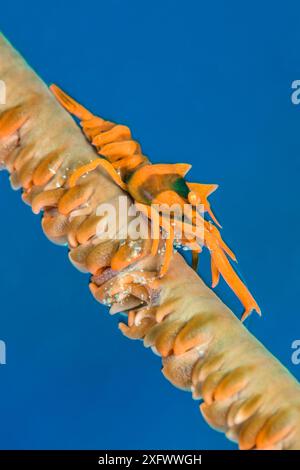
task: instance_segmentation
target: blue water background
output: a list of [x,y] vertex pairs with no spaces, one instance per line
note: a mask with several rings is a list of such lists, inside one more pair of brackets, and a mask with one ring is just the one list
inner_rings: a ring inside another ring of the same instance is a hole
[[[212,203],[224,227],[223,236],[238,255],[239,268],[262,308],[263,317],[252,316],[247,327],[300,379],[300,365],[293,365],[291,343],[300,336],[299,279],[299,198],[300,106],[293,105],[290,98],[292,81],[300,78],[300,2],[254,1],[140,1],[38,2],[28,0],[1,4],[1,28],[9,39],[47,83],[56,82],[96,113],[113,120],[128,124],[153,162],[189,162],[193,164],[189,177],[192,182],[219,183],[220,189],[212,196]],[[74,269],[67,260],[66,249],[49,244],[39,228],[40,221],[9,187],[7,173],[0,173],[1,198],[0,338],[7,344],[7,364],[0,367],[0,447],[6,449],[54,448],[61,449],[91,448],[230,449],[236,447],[205,424],[191,395],[174,389],[160,373],[160,360],[138,342],[129,341],[118,332],[116,319],[108,316],[105,309],[94,301],[88,290],[88,278]],[[241,314],[241,305],[222,282],[217,292],[237,314]],[[205,281],[211,280],[206,258],[200,265]]]

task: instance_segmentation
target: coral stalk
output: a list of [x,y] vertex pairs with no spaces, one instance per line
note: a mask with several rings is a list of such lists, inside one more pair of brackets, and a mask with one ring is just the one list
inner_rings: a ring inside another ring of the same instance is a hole
[[[119,195],[125,195],[102,166],[88,174],[82,183],[70,187],[65,184],[73,169],[93,162],[98,157],[67,112],[63,110],[45,85],[4,38],[0,35],[0,79],[6,83],[6,105],[0,105],[0,164],[9,171],[11,184],[14,189],[23,188],[22,198],[36,214],[43,209],[42,227],[47,237],[58,244],[68,244],[70,261],[80,269],[92,273],[90,289],[97,300],[111,304],[111,314],[122,310],[127,312],[127,323],[120,323],[120,330],[129,338],[143,340],[146,347],[150,347],[162,356],[163,373],[175,386],[191,392],[194,398],[202,401],[200,408],[202,415],[211,426],[225,433],[228,438],[238,442],[240,449],[300,449],[300,386],[296,380],[249,332],[222,301],[209,289],[177,252],[172,257],[169,270],[163,278],[157,278],[154,274],[160,261],[160,254],[151,255],[151,247],[143,246],[144,257],[140,258],[139,244],[126,239],[121,246],[114,238],[98,244],[94,235],[98,217],[95,210],[99,203],[109,201],[117,206]],[[128,256],[134,267],[128,268]],[[117,261],[114,257],[117,249],[119,253]]]

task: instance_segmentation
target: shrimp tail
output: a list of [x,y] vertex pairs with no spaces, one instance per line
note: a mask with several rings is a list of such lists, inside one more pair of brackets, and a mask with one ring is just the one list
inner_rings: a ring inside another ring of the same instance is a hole
[[93,118],[93,114],[77,102],[56,85],[54,83],[49,87],[57,100],[68,112],[76,117],[81,120],[87,120]]

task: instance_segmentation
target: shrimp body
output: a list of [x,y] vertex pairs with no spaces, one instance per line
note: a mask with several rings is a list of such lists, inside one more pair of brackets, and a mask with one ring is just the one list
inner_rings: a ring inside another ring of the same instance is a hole
[[[154,216],[156,230],[152,240],[151,255],[156,255],[162,237],[165,244],[165,255],[158,275],[163,276],[167,273],[172,256],[174,242],[192,250],[193,256],[193,266],[197,268],[198,256],[204,245],[211,253],[212,286],[216,286],[221,275],[237,296],[244,306],[243,321],[254,310],[260,314],[260,309],[252,295],[233,268],[229,258],[236,262],[235,256],[223,240],[217,226],[221,227],[211,208],[207,197],[218,188],[217,184],[208,184],[190,183],[184,178],[192,165],[183,163],[175,164],[151,164],[146,156],[142,152],[140,144],[132,138],[130,129],[126,126],[113,123],[94,115],[55,85],[51,85],[51,90],[63,107],[80,120],[80,124],[86,137],[96,149],[99,156],[86,165],[82,165],[74,170],[68,180],[69,188],[75,187],[80,178],[99,167],[103,168],[117,184],[133,198],[139,211],[152,221]],[[165,205],[171,206],[177,204],[182,207],[188,203],[192,209],[188,220],[171,215],[172,223],[167,223],[166,215],[163,210],[157,210],[156,206]],[[201,245],[194,235],[193,229],[200,223],[203,227],[203,239]],[[201,203],[206,218],[199,213],[198,207]],[[120,266],[120,260],[117,255],[114,260],[114,266]],[[190,235],[177,237],[178,229],[184,229],[179,232]]]

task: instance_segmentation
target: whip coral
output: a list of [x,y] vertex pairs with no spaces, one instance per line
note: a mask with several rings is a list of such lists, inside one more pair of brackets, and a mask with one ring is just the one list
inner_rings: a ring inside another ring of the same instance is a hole
[[[98,155],[81,133],[76,124],[48,89],[4,38],[0,36],[0,75],[7,85],[7,103],[1,106],[0,123],[0,165],[8,170],[12,187],[16,189],[22,188],[22,199],[36,212],[43,211],[42,228],[49,239],[58,244],[68,244],[70,261],[81,270],[91,273],[90,288],[95,298],[111,306],[111,313],[126,311],[127,321],[120,324],[121,331],[129,338],[143,340],[145,346],[150,347],[162,357],[163,375],[176,386],[191,392],[194,398],[202,401],[200,408],[203,416],[211,426],[224,432],[228,438],[238,442],[240,449],[300,449],[300,388],[298,383],[280,363],[249,333],[243,325],[187,264],[178,253],[173,254],[167,247],[153,246],[151,240],[125,240],[120,244],[118,240],[110,239],[97,243],[95,232],[99,219],[95,211],[99,203],[109,201],[116,206],[118,198],[129,188],[122,176],[122,168],[118,167],[119,172],[112,173],[110,165],[100,164]],[[129,144],[125,151],[132,151],[128,169],[133,168],[137,161],[145,161],[136,144]],[[118,129],[121,136],[129,137],[127,128]],[[108,145],[97,138],[96,146]],[[168,269],[160,270],[165,265],[166,255]],[[133,189],[130,195],[138,200]]]

